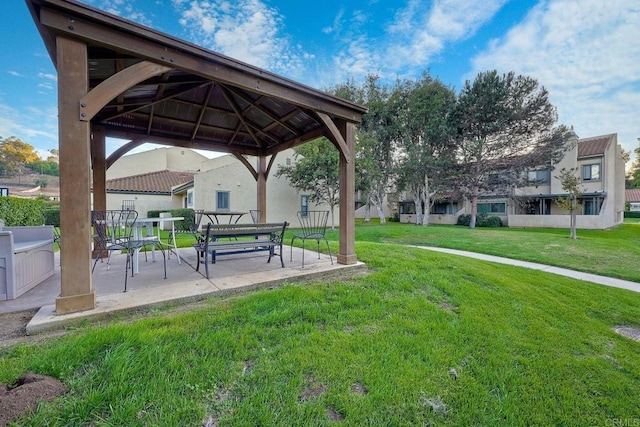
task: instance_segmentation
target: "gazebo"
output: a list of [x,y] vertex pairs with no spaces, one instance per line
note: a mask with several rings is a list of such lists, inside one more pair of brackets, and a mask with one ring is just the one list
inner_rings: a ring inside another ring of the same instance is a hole
[[[61,228],[63,232],[61,258],[61,293],[56,302],[56,314],[65,314],[95,308],[95,299],[91,271],[91,191],[93,187],[93,210],[106,209],[105,177],[107,168],[123,154],[145,142],[230,153],[237,157],[253,174],[257,188],[256,207],[266,213],[266,183],[277,153],[323,136],[331,140],[340,152],[340,226],[338,263],[356,264],[354,219],[355,199],[355,127],[366,111],[364,107],[121,18],[71,0],[25,0],[58,73],[58,90]],[[130,141],[107,158],[105,151],[106,136]],[[256,156],[258,160],[255,167],[245,156]]]

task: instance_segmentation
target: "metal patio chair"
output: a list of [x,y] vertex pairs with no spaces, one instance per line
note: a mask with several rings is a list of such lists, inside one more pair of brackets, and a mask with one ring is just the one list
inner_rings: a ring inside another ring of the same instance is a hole
[[[197,241],[201,237],[200,228],[204,210],[200,209],[198,210],[194,210],[194,220],[192,224],[188,227],[183,229],[175,229],[175,234],[191,234]],[[176,236],[170,231],[169,236],[167,243],[170,246],[175,243]],[[161,217],[159,220],[162,221]]]
[[250,215],[253,223],[256,224],[260,223],[262,219],[262,211],[260,210],[250,210]]
[[319,249],[321,239],[326,242],[331,262],[332,265],[333,263],[332,257],[328,241],[325,235],[329,213],[329,211],[298,211],[297,214],[300,224],[301,230],[293,234],[291,242],[291,262],[292,260],[293,244],[296,239],[301,239],[303,251],[302,258],[302,266],[304,269],[305,240],[310,239],[315,240],[317,244],[318,258],[320,260],[320,254]]
[[105,211],[92,211],[91,215],[92,225],[94,232],[94,242],[97,254],[92,269],[92,274],[95,269],[97,262],[103,259],[103,254],[108,253],[107,270],[110,266],[111,252],[115,251],[122,252],[126,252],[124,291],[127,292],[127,281],[129,268],[131,268],[133,277],[133,268],[132,263],[135,252],[146,248],[147,245],[155,245],[161,252],[163,256],[164,266],[164,277],[166,280],[166,257],[163,246],[159,241],[150,241],[143,238],[135,239],[134,234],[135,222],[138,216],[137,210],[107,210]]

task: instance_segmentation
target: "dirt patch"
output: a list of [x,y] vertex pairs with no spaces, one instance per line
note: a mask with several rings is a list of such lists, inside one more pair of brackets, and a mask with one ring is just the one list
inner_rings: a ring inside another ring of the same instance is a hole
[[326,410],[327,415],[331,422],[340,422],[345,420],[344,416],[338,412],[338,411],[331,407],[328,407]]
[[614,328],[614,331],[619,334],[638,342],[640,342],[640,330],[639,328],[635,328],[619,326]]
[[351,392],[355,394],[363,396],[368,394],[368,389],[363,383],[357,382],[351,386]]
[[48,338],[60,336],[65,334],[66,330],[57,330],[31,336],[26,335],[26,326],[36,313],[38,309],[33,309],[24,311],[0,314],[0,349],[27,342],[30,343],[36,343],[41,342]]
[[17,383],[10,385],[0,384],[0,426],[4,426],[24,414],[36,409],[39,401],[50,401],[59,396],[65,393],[67,389],[65,385],[57,379],[50,377],[31,373],[27,373],[18,379]]

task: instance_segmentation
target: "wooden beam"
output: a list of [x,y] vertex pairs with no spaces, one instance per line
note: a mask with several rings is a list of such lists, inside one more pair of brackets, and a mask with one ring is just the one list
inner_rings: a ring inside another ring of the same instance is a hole
[[[120,111],[120,105],[118,105],[118,113],[107,117],[100,117],[101,122],[106,122],[111,121],[123,115],[132,114],[137,111],[148,107],[152,107],[167,100],[172,99],[180,95],[200,87],[203,87],[210,84],[210,82],[205,82],[197,85],[188,87],[188,88],[173,92],[162,97],[162,98],[151,101],[139,103],[128,105],[134,107],[129,109]],[[178,100],[174,100],[174,102],[182,102]]]
[[[138,145],[146,142],[151,143],[155,143],[163,145],[220,152],[232,154],[238,152],[238,149],[228,145],[226,142],[214,142],[198,140],[188,141],[154,135],[146,135],[141,137],[140,134],[107,127],[107,136],[119,139],[127,140],[140,139]],[[245,154],[255,156],[265,155],[265,151],[257,148],[242,147],[242,153]],[[129,148],[123,152],[125,153],[130,150]]]
[[95,293],[93,287],[91,269],[91,235],[90,206],[91,200],[90,187],[91,183],[90,168],[91,157],[90,150],[90,122],[79,120],[79,101],[88,92],[88,74],[87,47],[85,43],[63,37],[58,37],[56,53],[58,76],[59,165],[60,171],[60,224],[64,250],[60,252],[61,260],[61,294],[56,300],[56,314],[66,314],[95,308]]
[[80,112],[79,119],[83,121],[89,121],[109,102],[128,89],[143,81],[151,77],[165,73],[172,69],[165,66],[147,61],[143,61],[128,67],[105,80],[80,99]]
[[199,114],[193,129],[192,133],[191,140],[195,139],[196,136],[201,123],[205,113],[207,111],[207,107],[215,85],[212,81],[209,86],[204,100],[200,108]]
[[106,159],[106,170],[110,167],[121,157],[131,150],[141,145],[147,141],[138,135],[136,137],[131,140],[127,143],[116,150]]
[[[340,198],[339,253],[337,257],[338,263],[343,264],[353,264],[357,262],[357,257],[355,251],[355,161],[349,161],[341,152],[340,161],[340,185],[339,194]],[[339,121],[339,131],[344,140],[346,145],[350,152],[355,152],[355,124],[343,121]]]
[[256,181],[257,179],[258,181],[258,173],[254,167],[248,161],[245,156],[237,152],[233,152],[232,154],[248,169]]
[[[55,31],[147,60],[223,83],[278,99],[303,107],[323,112],[359,124],[366,108],[330,95],[260,69],[187,43],[144,27],[139,27],[127,21],[99,16],[94,12],[92,21],[82,15],[82,5],[73,5],[76,13],[66,12],[44,7],[40,9],[40,23]],[[69,19],[73,15],[73,25],[69,25]],[[124,31],[125,26],[129,31]]]
[[[267,222],[267,185],[268,169],[266,166],[266,156],[258,156],[258,176],[256,184],[257,186],[257,193],[256,208],[261,212],[260,219],[263,222]],[[275,156],[272,156],[272,162],[273,160]]]
[[320,112],[316,112],[318,117],[324,125],[326,130],[325,134],[334,144],[344,156],[346,162],[349,163],[352,161],[352,155],[353,151],[347,144],[344,138],[331,118],[325,114]]

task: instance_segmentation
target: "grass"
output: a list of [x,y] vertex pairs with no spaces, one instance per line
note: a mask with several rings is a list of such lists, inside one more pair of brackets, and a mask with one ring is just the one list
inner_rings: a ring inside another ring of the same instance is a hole
[[[419,227],[410,224],[388,223],[382,226],[376,223],[360,224],[356,227],[356,241],[432,246],[470,251],[534,262],[597,274],[640,282],[640,269],[637,268],[640,257],[640,226],[633,224],[624,224],[616,228],[605,230],[578,230],[576,240],[569,239],[569,229],[509,228],[477,228],[473,230],[459,226],[434,225]],[[337,239],[337,231],[332,238]]]
[[[478,228],[471,230],[466,227],[442,225],[430,225],[426,227],[418,227],[411,224],[390,222],[382,226],[376,221],[368,224],[358,221],[356,228],[356,241],[361,242],[389,243],[405,245],[432,246],[470,251],[528,261],[629,280],[640,282],[640,271],[637,267],[640,256],[640,227],[632,223],[626,223],[616,228],[605,230],[578,230],[578,239],[574,240],[569,239],[569,229],[521,228]],[[338,248],[339,233],[337,229],[327,231],[327,237],[332,243],[332,251],[336,252]],[[178,235],[178,247],[190,247],[194,241],[192,235]],[[286,234],[285,243],[290,243],[291,229]],[[324,244],[319,249],[323,250]]]
[[[441,425],[611,425],[615,422],[640,420],[637,391],[640,387],[640,344],[611,331],[617,325],[640,327],[640,294],[513,267],[498,265],[411,248],[391,242],[409,243],[457,241],[465,245],[464,233],[483,238],[496,234],[498,240],[522,241],[527,231],[459,229],[452,227],[427,227],[430,231],[394,224],[388,227],[358,225],[357,254],[369,267],[371,273],[342,282],[325,281],[304,285],[290,284],[284,287],[211,300],[195,311],[169,316],[159,309],[149,313],[142,320],[114,319],[107,327],[81,326],[64,337],[35,345],[20,345],[0,351],[0,382],[10,383],[26,370],[61,378],[70,388],[70,392],[19,421],[18,425],[184,426],[311,425]],[[592,239],[596,249],[601,247],[597,237],[580,232],[581,239]],[[532,245],[545,233],[530,233]],[[563,239],[561,231],[546,238]]]

